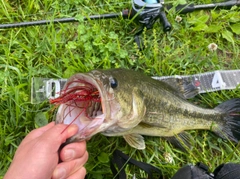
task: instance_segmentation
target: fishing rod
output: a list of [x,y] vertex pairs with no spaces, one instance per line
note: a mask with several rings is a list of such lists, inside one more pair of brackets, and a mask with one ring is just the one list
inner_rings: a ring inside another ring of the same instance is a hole
[[[159,20],[163,27],[163,31],[166,32],[170,31],[172,27],[167,18],[164,10],[170,10],[171,8],[175,8],[177,13],[184,14],[192,12],[196,10],[203,10],[221,8],[230,8],[233,6],[240,6],[240,0],[232,0],[224,2],[217,3],[207,4],[196,5],[192,3],[188,4],[182,4],[175,7],[171,5],[165,5],[163,0],[132,0],[132,9],[130,10],[126,9],[119,13],[111,13],[107,14],[91,15],[82,19],[85,21],[90,19],[92,20],[117,18],[121,17],[125,19],[129,19],[134,18],[137,22],[141,24],[140,29],[136,32],[135,37],[135,41],[140,49],[143,49],[142,41],[140,36],[144,28],[151,29],[157,20]],[[42,20],[25,22],[21,22],[5,24],[0,24],[0,29],[18,28],[31,26],[35,26],[53,24],[66,23],[79,22],[74,16],[69,18],[61,18],[50,20]]]
[[[119,13],[111,13],[107,14],[91,15],[82,19],[85,20],[92,19],[90,20],[105,19],[116,18],[120,17],[127,18],[131,18],[135,15],[138,14],[138,19],[139,17],[141,23],[146,23],[146,26],[149,26],[150,22],[148,22],[148,20],[152,15],[153,19],[154,14],[162,16],[160,13],[164,12],[164,1],[162,0],[132,0],[132,7],[133,11],[125,10]],[[240,0],[232,0],[224,2],[209,4],[194,5],[193,3],[187,4],[178,5],[175,7],[178,14],[183,14],[192,12],[196,10],[203,10],[219,8],[230,8],[233,6],[239,6],[240,4]],[[61,18],[50,20],[28,21],[30,22],[21,22],[5,24],[0,24],[0,29],[16,28],[32,26],[47,25],[51,23],[65,23],[78,22],[78,21],[75,17],[71,17],[69,18]],[[164,27],[165,32],[170,30],[167,19],[166,19],[163,14],[162,18],[165,29]],[[169,10],[174,7],[171,5],[169,5],[165,7],[168,11]]]

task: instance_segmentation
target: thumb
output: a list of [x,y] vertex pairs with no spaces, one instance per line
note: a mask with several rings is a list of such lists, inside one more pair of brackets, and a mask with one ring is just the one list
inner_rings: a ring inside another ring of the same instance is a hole
[[52,146],[56,146],[57,148],[69,138],[74,135],[78,132],[78,126],[74,124],[70,125],[70,126],[62,124],[57,124],[51,128],[44,133],[42,133],[44,134],[40,137],[45,140],[46,143],[50,143]]

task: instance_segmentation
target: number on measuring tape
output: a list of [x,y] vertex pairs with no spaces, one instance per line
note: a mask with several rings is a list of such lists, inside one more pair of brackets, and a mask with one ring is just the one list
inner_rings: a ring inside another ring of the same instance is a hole
[[221,75],[219,71],[216,71],[214,74],[212,81],[212,88],[218,88],[222,89],[222,88],[226,87],[226,84],[223,80]]
[[46,96],[50,99],[56,98],[59,97],[60,92],[61,88],[60,83],[58,80],[56,80],[51,79],[47,81],[46,84]]

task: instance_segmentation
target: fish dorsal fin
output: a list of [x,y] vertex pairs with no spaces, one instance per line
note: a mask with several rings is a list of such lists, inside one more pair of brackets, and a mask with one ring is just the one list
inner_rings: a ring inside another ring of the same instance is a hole
[[127,134],[129,135],[125,135],[123,136],[126,141],[131,147],[141,150],[145,149],[145,142],[143,136],[142,136],[138,134]]
[[179,95],[179,96],[185,98],[183,99],[188,99],[192,98],[197,95],[198,95],[199,91],[199,90],[192,82],[180,77],[178,78],[168,78],[161,80],[165,83],[172,87]]
[[169,137],[165,137],[166,139],[176,147],[184,151],[191,150],[194,143],[194,139],[193,138],[189,133],[185,132],[182,132],[174,136]]

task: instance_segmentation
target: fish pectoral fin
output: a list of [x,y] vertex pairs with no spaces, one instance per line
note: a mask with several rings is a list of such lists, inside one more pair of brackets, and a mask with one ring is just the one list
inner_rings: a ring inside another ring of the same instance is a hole
[[141,150],[145,149],[145,144],[144,137],[138,134],[127,134],[129,135],[124,135],[123,137],[125,140],[131,147]]
[[194,143],[194,139],[193,138],[189,133],[185,132],[182,132],[174,136],[169,137],[165,137],[165,139],[169,141],[171,143],[176,147],[182,150],[183,151],[191,150]]

